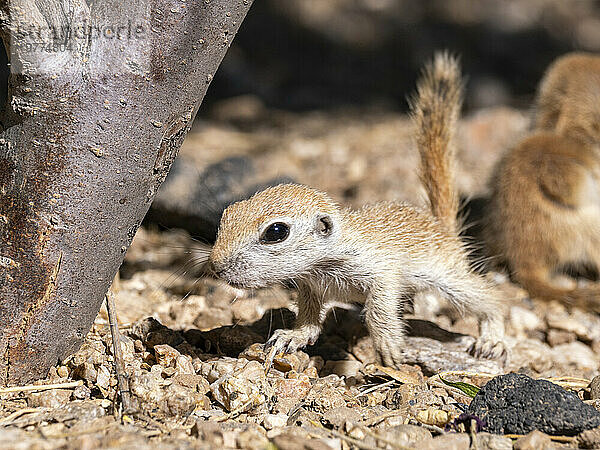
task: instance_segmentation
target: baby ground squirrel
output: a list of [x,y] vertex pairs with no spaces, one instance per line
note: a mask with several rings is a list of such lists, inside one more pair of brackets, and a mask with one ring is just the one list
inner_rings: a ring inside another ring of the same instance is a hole
[[421,175],[430,201],[431,212],[401,203],[387,202],[364,206],[358,210],[342,209],[324,193],[302,185],[288,184],[271,187],[246,200],[231,205],[224,212],[209,260],[216,275],[237,288],[259,288],[280,283],[291,283],[298,288],[298,311],[294,329],[277,329],[265,346],[279,352],[293,352],[317,341],[331,300],[364,303],[365,320],[381,363],[394,367],[402,362],[404,324],[402,317],[405,302],[418,291],[435,289],[458,309],[474,313],[480,319],[480,337],[469,350],[476,356],[506,358],[503,320],[499,313],[494,289],[484,278],[473,272],[467,260],[467,251],[457,235],[457,216],[458,202],[453,180],[454,151],[452,141],[462,99],[462,82],[457,61],[445,54],[439,54],[426,67],[418,84],[418,91],[412,107],[422,165]]
[[560,287],[551,281],[559,272],[570,266],[595,266],[596,270],[600,269],[600,57],[591,54],[573,53],[560,58],[551,65],[540,84],[537,97],[533,132],[503,157],[497,166],[492,181],[492,196],[487,210],[484,231],[487,244],[491,255],[502,255],[514,279],[524,287],[532,296],[578,306],[600,312],[600,284],[595,283],[587,287],[571,288]]

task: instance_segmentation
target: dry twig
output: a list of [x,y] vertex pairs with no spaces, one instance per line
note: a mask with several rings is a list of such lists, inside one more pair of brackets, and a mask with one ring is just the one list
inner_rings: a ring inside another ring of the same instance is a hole
[[265,367],[265,376],[267,376],[273,364],[273,361],[276,355],[276,348],[274,345],[265,356],[264,369]]
[[[577,438],[576,437],[562,436],[555,436],[549,435],[548,437],[552,440],[558,442],[569,443],[576,442]],[[517,434],[505,434],[504,437],[507,437],[511,439],[518,439],[526,436],[527,435]]]
[[[110,290],[105,296],[106,304],[108,315],[113,347],[114,363],[114,368],[116,373],[118,389],[121,400],[123,414],[130,414],[132,411],[132,407],[130,399],[129,380],[125,373],[120,342],[121,342],[116,313],[116,309],[114,299],[114,295]],[[119,409],[115,407],[115,412]]]
[[252,397],[240,406],[234,410],[222,416],[217,417],[212,421],[218,422],[222,422],[229,419],[236,417],[238,415],[243,413],[249,409],[254,403],[257,399],[256,397]]
[[32,385],[16,386],[4,388],[0,388],[0,394],[20,392],[25,392],[38,391],[58,389],[65,389],[74,388],[83,385],[82,379],[77,381],[51,384],[43,385]]
[[393,417],[405,415],[409,412],[407,407],[400,410],[389,411],[387,412],[367,420],[361,422],[357,424],[359,426],[368,427],[376,424],[388,418]]
[[393,379],[392,380],[379,384],[377,384],[366,389],[361,392],[361,395],[367,395],[367,394],[386,387],[391,386],[399,382],[396,381],[398,380]]
[[0,421],[0,426],[5,426],[10,425],[17,419],[26,414],[34,413],[40,411],[40,408],[23,408],[12,413],[8,416],[7,416]]

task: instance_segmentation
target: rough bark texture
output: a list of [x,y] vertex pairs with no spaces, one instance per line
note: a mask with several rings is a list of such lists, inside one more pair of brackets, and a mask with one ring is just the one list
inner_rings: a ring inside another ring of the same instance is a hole
[[[149,2],[95,1],[89,6],[84,0],[14,0],[0,4],[0,27],[11,65],[8,104],[4,111],[0,141],[0,384],[24,382],[46,375],[48,368],[77,349],[86,335],[128,247],[157,190],[167,174],[213,76],[252,1],[241,0],[154,0]],[[72,48],[33,50],[30,44],[40,40],[31,29],[62,29],[83,24],[101,32],[40,39],[46,44],[69,43]],[[145,28],[135,37],[129,36],[128,24]]]

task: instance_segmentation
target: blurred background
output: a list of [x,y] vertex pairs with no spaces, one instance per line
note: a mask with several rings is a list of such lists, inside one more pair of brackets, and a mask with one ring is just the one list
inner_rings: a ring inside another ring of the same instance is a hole
[[527,107],[537,82],[548,64],[557,56],[571,50],[600,51],[600,2],[596,0],[266,0],[256,0],[215,78],[205,102],[207,106],[223,98],[244,94],[253,94],[270,107],[298,110],[330,108],[348,104],[371,105],[404,110],[406,93],[411,91],[419,69],[436,49],[447,49],[461,56],[465,73],[470,76],[466,106],[470,109],[500,104]]
[[[256,0],[253,5],[213,81],[199,116],[209,116],[211,106],[223,99],[250,94],[266,106],[297,111],[335,108],[352,104],[406,111],[406,94],[412,89],[419,69],[435,50],[447,49],[461,57],[465,73],[469,74],[466,106],[469,110],[501,104],[527,108],[537,83],[547,65],[557,56],[571,50],[600,51],[600,0]],[[4,49],[0,47],[0,104],[4,104],[8,71]]]

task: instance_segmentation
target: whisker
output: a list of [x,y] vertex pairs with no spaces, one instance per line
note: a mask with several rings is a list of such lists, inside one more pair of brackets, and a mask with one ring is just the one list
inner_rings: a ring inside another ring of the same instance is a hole
[[238,321],[233,324],[232,327],[233,328],[234,328],[241,323],[242,319],[238,319]]
[[281,317],[283,328],[287,328],[285,322],[285,317],[284,319],[283,313],[281,309],[282,308],[279,308],[279,312]]
[[204,252],[208,254],[209,254],[211,250],[209,249],[200,248],[196,248],[189,246],[175,246],[167,244],[161,243],[161,247],[166,247],[174,249],[180,249],[187,250],[187,252],[191,252],[194,251],[203,253]]
[[182,301],[186,300],[191,294],[194,290],[194,288],[198,283],[201,279],[202,278],[197,278],[192,285],[189,290],[183,297],[181,300]]
[[[192,272],[199,267],[206,263],[206,260],[197,258],[187,261],[181,265],[168,277],[160,283],[155,292],[162,289],[169,292],[177,280],[185,278],[188,273]],[[194,286],[200,281],[201,277],[195,277],[196,279],[193,285]],[[191,289],[188,293],[188,296],[191,292]]]
[[199,264],[203,264],[207,262],[209,258],[209,255],[208,255],[202,254],[204,255],[201,255],[192,259],[193,262]]
[[193,241],[201,244],[208,247],[212,248],[213,245],[207,239],[198,237],[194,237],[190,236],[189,238]]

